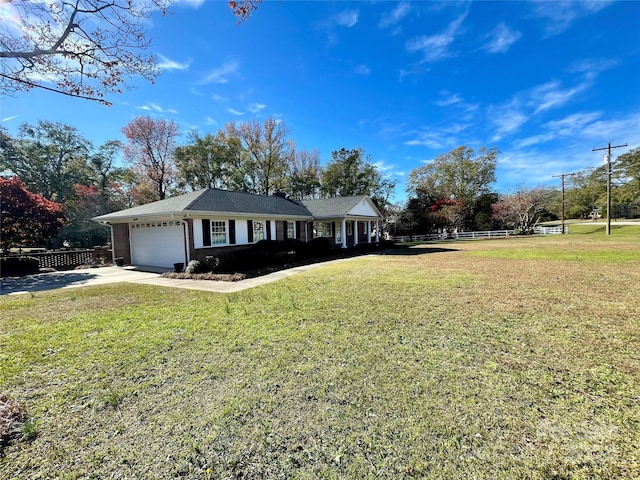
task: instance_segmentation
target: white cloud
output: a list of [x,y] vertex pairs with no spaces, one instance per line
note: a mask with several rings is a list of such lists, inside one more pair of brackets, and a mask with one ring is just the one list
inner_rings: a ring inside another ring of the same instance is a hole
[[491,107],[489,110],[489,122],[495,127],[495,133],[491,141],[500,141],[505,135],[515,133],[529,120],[529,116],[522,112],[517,104],[512,103],[505,106],[495,108]]
[[205,120],[205,125],[212,126],[216,126],[219,124],[214,119],[210,117],[206,117]]
[[244,115],[244,112],[239,111],[232,108],[228,108],[227,111],[232,114],[238,116]]
[[527,147],[547,142],[554,139],[555,135],[549,133],[545,134],[541,134],[528,137],[514,142],[514,145],[519,148]]
[[574,96],[589,87],[587,83],[579,84],[572,88],[562,89],[559,81],[551,81],[534,88],[530,93],[529,104],[533,106],[536,105],[535,114],[546,110],[562,106],[569,102]]
[[144,105],[134,107],[137,109],[146,111],[150,112],[165,113],[169,113],[176,114],[179,112],[178,111],[172,108],[163,108],[159,105],[155,103],[151,102]]
[[213,94],[211,97],[212,100],[219,103],[225,103],[229,101],[229,98],[227,97],[222,96],[218,94]]
[[570,28],[573,22],[582,17],[596,13],[612,4],[614,0],[597,1],[589,0],[567,1],[558,1],[534,0],[534,15],[547,21],[546,29],[548,37],[559,34]]
[[379,24],[380,28],[387,28],[396,25],[411,12],[411,4],[407,2],[401,2],[390,12],[384,15]]
[[217,83],[223,84],[228,82],[230,77],[236,77],[238,73],[239,65],[236,61],[230,61],[215,69],[211,71],[199,82],[200,84]]
[[[489,123],[494,127],[495,131],[492,141],[499,141],[506,135],[515,133],[535,115],[564,106],[573,100],[575,96],[587,89],[591,84],[590,80],[584,81],[566,89],[559,81],[554,80],[514,94],[511,100],[502,105],[495,106],[489,106],[488,111]],[[532,136],[518,141],[518,144],[533,144],[548,141],[547,134],[540,136]]]
[[560,119],[547,122],[541,127],[546,131],[514,142],[515,146],[521,148],[527,147],[555,140],[561,137],[577,137],[581,136],[590,129],[590,125],[603,114],[600,112],[579,112]]
[[2,119],[1,121],[4,122],[10,121],[16,118],[18,118],[18,115],[14,115],[14,116],[7,117]]
[[581,134],[587,126],[591,124],[603,115],[601,112],[582,112],[573,114],[561,119],[548,122],[543,126],[552,131],[557,135],[568,136],[572,136]]
[[252,113],[256,114],[258,113],[267,107],[268,106],[264,104],[254,103],[250,103],[246,108]]
[[354,26],[357,24],[359,16],[359,12],[356,8],[355,10],[346,10],[338,14],[334,17],[334,21],[336,25],[347,27],[349,28]]
[[502,190],[512,188],[518,185],[522,186],[524,177],[527,186],[536,186],[548,183],[557,183],[559,179],[554,179],[553,176],[563,172],[577,170],[584,167],[584,162],[580,168],[580,160],[572,159],[573,155],[566,152],[561,156],[554,152],[541,152],[533,150],[525,151],[509,151],[503,152],[498,161],[498,176],[501,180]]
[[354,68],[354,72],[359,75],[364,76],[369,76],[371,73],[371,68],[366,65],[359,65]]
[[191,59],[187,60],[188,61],[182,63],[172,60],[171,60],[164,56],[158,53],[159,61],[157,66],[162,70],[187,70],[191,64]]
[[429,63],[434,63],[446,59],[455,55],[449,51],[449,46],[453,43],[460,30],[460,27],[466,16],[466,12],[448,25],[446,30],[439,34],[428,36],[423,36],[417,37],[407,42],[406,47],[409,52],[423,52],[423,61]]
[[200,96],[205,95],[202,92],[195,88],[191,88],[190,91],[193,95]]
[[[584,126],[580,133],[582,137],[597,141],[601,143],[611,141],[612,143],[627,143],[630,145],[640,145],[640,112],[630,114],[626,117],[601,119]],[[593,145],[595,147],[600,145]]]
[[581,73],[588,79],[592,79],[598,76],[600,73],[616,66],[621,62],[615,59],[595,59],[586,59],[574,62],[566,70],[571,73]]
[[184,5],[193,8],[198,8],[203,4],[205,0],[174,0],[174,3],[178,5]]
[[512,44],[519,40],[522,35],[520,32],[509,29],[504,23],[499,23],[490,35],[490,39],[482,48],[490,53],[506,53]]
[[443,107],[462,103],[463,99],[457,94],[451,94],[447,91],[441,91],[440,93],[443,98],[435,101],[435,105]]
[[443,149],[448,145],[450,145],[450,140],[446,139],[443,135],[437,132],[433,131],[427,132],[421,132],[417,133],[413,139],[404,142],[403,144],[409,146],[420,146],[435,150],[439,150]]

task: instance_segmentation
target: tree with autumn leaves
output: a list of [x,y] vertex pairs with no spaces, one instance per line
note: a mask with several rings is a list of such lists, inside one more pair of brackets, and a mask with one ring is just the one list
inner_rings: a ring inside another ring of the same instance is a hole
[[61,204],[48,200],[44,196],[30,192],[22,181],[16,177],[8,179],[0,178],[0,204],[1,230],[0,246],[4,252],[14,246],[21,246],[42,245],[47,241],[55,237],[63,226],[65,221],[64,209]]
[[407,184],[407,190],[410,196],[409,210],[413,212],[414,222],[427,231],[460,229],[475,230],[485,230],[491,228],[491,204],[497,201],[497,195],[490,189],[496,179],[495,172],[499,151],[495,148],[482,147],[478,150],[465,146],[460,146],[435,158],[433,161],[410,172]]
[[169,190],[175,183],[175,167],[174,156],[177,139],[180,133],[178,125],[171,120],[155,119],[148,116],[137,117],[121,130],[128,140],[123,149],[125,158],[141,178],[141,182],[145,183],[153,193],[152,200],[162,200],[166,198]]

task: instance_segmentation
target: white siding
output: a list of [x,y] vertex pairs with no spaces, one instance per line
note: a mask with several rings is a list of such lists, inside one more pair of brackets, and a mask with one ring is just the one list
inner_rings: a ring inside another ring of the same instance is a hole
[[352,215],[372,217],[377,217],[378,214],[368,201],[366,199],[362,199],[359,203],[349,210],[348,215]]

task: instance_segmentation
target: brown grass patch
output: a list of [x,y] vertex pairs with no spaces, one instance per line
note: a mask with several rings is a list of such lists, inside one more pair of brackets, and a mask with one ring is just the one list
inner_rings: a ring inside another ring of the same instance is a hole
[[21,431],[20,427],[27,419],[27,410],[15,401],[0,393],[0,451],[6,445],[21,435]]

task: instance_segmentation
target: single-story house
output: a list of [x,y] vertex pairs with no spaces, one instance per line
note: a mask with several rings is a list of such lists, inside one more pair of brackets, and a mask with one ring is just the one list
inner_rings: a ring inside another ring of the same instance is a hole
[[283,240],[291,238],[306,241],[319,237],[327,237],[333,245],[346,248],[363,243],[379,242],[381,214],[368,196],[359,196],[299,201],[289,200],[282,195],[264,196],[241,192],[209,188],[96,217],[92,219],[111,227],[113,258],[122,258],[125,264],[170,268],[176,263],[188,263],[191,259],[203,260],[207,257],[226,250],[244,248],[261,240]]

